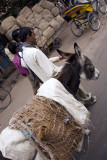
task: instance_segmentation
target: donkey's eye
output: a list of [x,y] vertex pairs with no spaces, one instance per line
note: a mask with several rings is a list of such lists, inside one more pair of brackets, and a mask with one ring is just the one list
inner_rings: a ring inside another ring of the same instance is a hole
[[94,66],[92,65],[90,65],[90,71],[93,72],[94,72]]
[[94,68],[93,65],[87,65],[87,67],[86,67],[89,71],[93,73],[94,72]]

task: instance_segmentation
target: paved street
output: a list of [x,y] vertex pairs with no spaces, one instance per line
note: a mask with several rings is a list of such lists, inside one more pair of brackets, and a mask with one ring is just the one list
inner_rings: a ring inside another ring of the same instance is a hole
[[[80,156],[79,157],[78,155],[76,160],[107,160],[107,115],[107,86],[107,65],[106,67],[107,59],[107,50],[106,43],[107,39],[107,35],[106,33],[105,37],[98,46],[94,54],[95,59],[95,63],[98,68],[100,71],[100,76],[98,81],[91,82],[85,83],[86,87],[88,86],[89,90],[92,91],[93,94],[97,96],[98,100],[98,102],[89,110],[91,114],[91,121],[92,125],[91,130],[92,128],[91,134],[89,138],[89,142],[87,138],[85,142],[85,148],[84,146],[85,151],[81,152]],[[87,85],[89,84],[89,86]]]
[[[84,55],[86,55],[91,58],[93,62],[100,72],[100,76],[98,80],[96,81],[82,81],[82,82],[84,86],[87,90],[92,92],[92,94],[97,96],[98,100],[96,104],[90,109],[91,117],[91,134],[87,139],[86,137],[85,142],[83,147],[83,151],[78,155],[76,155],[76,160],[107,160],[107,107],[107,14],[102,17],[101,18],[101,27],[99,31],[95,32],[90,29],[85,30],[83,35],[82,36],[78,38],[74,36],[71,32],[70,27],[70,23],[69,23],[65,26],[64,27],[59,37],[62,39],[63,44],[61,48],[62,50],[70,52],[73,52],[73,43],[76,42],[78,43],[82,50]],[[11,93],[12,97],[12,101],[8,108],[4,110],[4,111],[0,113],[0,133],[8,124],[8,122],[11,117],[12,113],[22,106],[29,100],[30,100],[33,95],[32,89],[30,84],[27,78],[23,77],[21,77],[18,81],[15,86],[12,90]],[[56,51],[53,51],[51,55],[52,56],[54,56],[58,55]],[[60,65],[64,63],[62,60],[60,63],[55,64]]]

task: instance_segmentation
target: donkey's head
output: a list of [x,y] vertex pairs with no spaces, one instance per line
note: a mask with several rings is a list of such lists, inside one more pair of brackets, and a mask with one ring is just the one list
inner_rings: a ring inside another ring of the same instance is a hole
[[94,80],[98,79],[99,75],[99,72],[94,66],[89,58],[81,54],[81,50],[79,46],[78,47],[77,43],[74,43],[74,47],[75,53],[71,54],[73,53],[67,53],[57,49],[57,51],[62,57],[67,59],[66,63],[72,65],[77,73],[78,75],[79,73],[80,78],[83,79]]

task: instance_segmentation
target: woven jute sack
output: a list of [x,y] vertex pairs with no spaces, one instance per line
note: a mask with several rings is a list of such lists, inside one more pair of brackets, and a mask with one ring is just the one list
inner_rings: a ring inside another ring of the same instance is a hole
[[[45,45],[46,41],[47,43],[47,38],[44,36],[42,36],[38,38],[37,41],[37,46],[39,47],[43,47],[41,46]],[[42,32],[42,31],[41,30],[41,32]]]
[[40,153],[44,159],[49,160],[63,160],[68,159],[73,156],[73,154],[78,144],[82,139],[82,129],[75,121],[70,114],[66,111],[64,107],[58,103],[50,99],[43,97],[35,96],[32,101],[14,114],[10,122],[10,127],[14,129],[17,129],[22,131],[24,135],[31,139],[35,142],[35,146],[36,148]]
[[16,19],[12,16],[10,16],[8,17],[2,21],[1,26],[4,31],[4,33],[7,33],[9,29],[10,30],[14,25],[17,25]]

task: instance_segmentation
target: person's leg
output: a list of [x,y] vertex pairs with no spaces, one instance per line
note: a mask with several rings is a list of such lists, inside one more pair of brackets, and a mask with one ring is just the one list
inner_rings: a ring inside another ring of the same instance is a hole
[[81,84],[80,85],[78,91],[76,97],[77,95],[77,99],[83,103],[86,107],[89,107],[95,104],[97,100],[96,96],[93,96],[92,98],[91,93],[87,93]]
[[31,77],[29,73],[27,76],[30,81],[30,83],[31,83],[34,95],[38,94],[37,93],[37,89],[38,90],[40,86],[40,83],[37,78],[37,80],[35,79],[34,81]]

